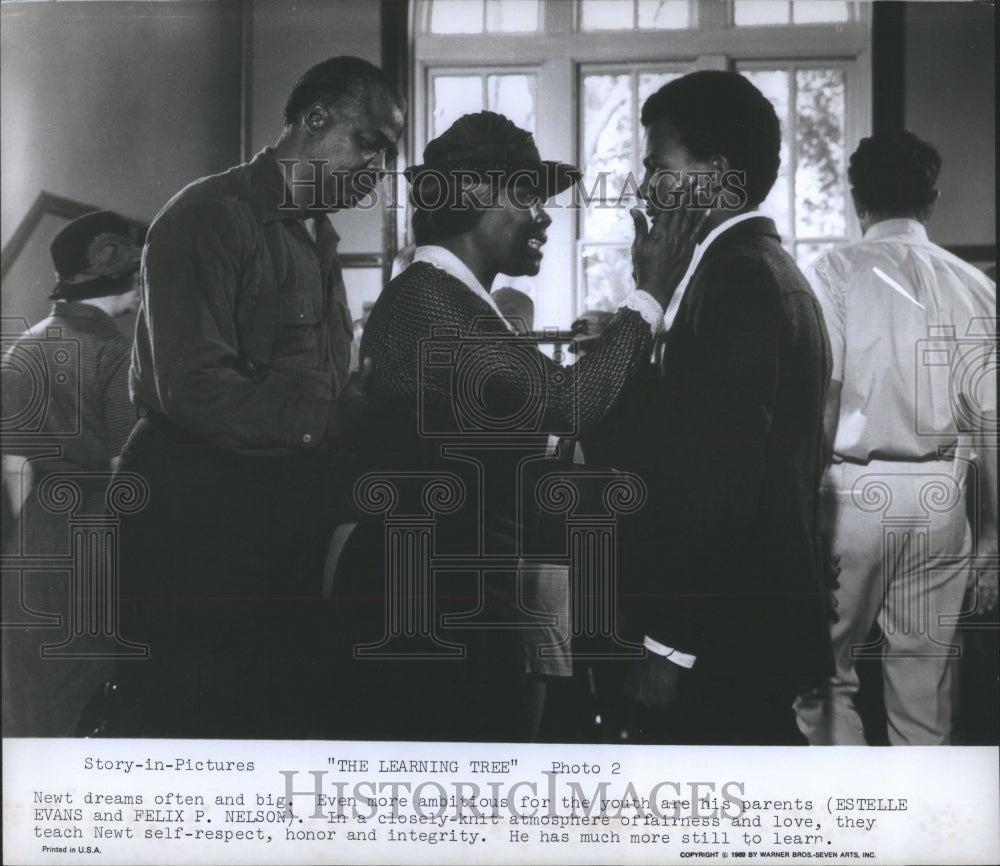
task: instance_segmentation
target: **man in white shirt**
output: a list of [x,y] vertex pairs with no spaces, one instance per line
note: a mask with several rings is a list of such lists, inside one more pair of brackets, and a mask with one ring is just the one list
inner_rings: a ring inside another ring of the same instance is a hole
[[[799,702],[799,725],[813,743],[865,744],[865,734],[852,700],[858,691],[857,658],[882,656],[889,741],[893,744],[949,744],[952,724],[952,680],[959,652],[954,631],[969,579],[979,574],[979,609],[995,606],[997,589],[995,285],[979,271],[929,241],[924,227],[938,196],[935,184],[942,161],[935,148],[909,133],[864,138],[850,160],[849,177],[864,240],[824,254],[810,268],[807,275],[823,307],[833,354],[833,380],[827,406],[826,435],[834,459],[823,483],[823,522],[842,570],[835,596],[840,620],[831,626],[836,668],[828,703],[818,700]],[[884,636],[879,644],[865,643],[877,617]],[[973,552],[981,569],[969,569]]]

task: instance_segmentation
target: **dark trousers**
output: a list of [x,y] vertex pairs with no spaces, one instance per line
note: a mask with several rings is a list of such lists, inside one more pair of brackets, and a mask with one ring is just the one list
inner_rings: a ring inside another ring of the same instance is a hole
[[521,630],[512,628],[442,626],[445,616],[471,616],[481,601],[502,619],[514,619],[512,585],[496,578],[487,586],[485,599],[479,599],[475,574],[446,573],[436,576],[428,613],[438,640],[461,653],[434,655],[426,640],[401,638],[382,646],[382,656],[370,650],[401,624],[386,593],[386,572],[389,567],[400,568],[399,560],[386,551],[383,525],[377,521],[362,522],[351,536],[337,569],[334,592],[338,615],[336,646],[331,655],[341,673],[345,711],[338,715],[330,735],[338,739],[520,742],[532,737],[534,686],[526,672]]
[[121,470],[144,476],[151,492],[146,508],[121,520],[122,629],[126,638],[149,644],[149,659],[119,663],[117,699],[120,705],[109,733],[122,736],[233,738],[304,738],[317,733],[336,696],[322,645],[330,624],[329,604],[322,599],[322,569],[331,534],[339,515],[324,456],[316,452],[276,457],[243,456],[206,446],[157,415],[141,419],[124,450]]
[[[86,582],[80,597],[71,598],[77,574],[64,570],[18,569],[18,557],[66,558],[72,553],[70,514],[55,512],[41,503],[38,493],[50,472],[65,473],[82,496],[76,512],[97,516],[104,511],[104,489],[108,479],[100,473],[85,474],[66,463],[54,466],[43,460],[35,468],[34,486],[18,519],[7,522],[3,536],[3,554],[12,558],[10,572],[4,575],[2,647],[3,696],[2,709],[3,737],[74,737],[80,716],[91,696],[107,681],[114,668],[109,656],[115,649],[113,641],[100,629],[99,620],[107,602],[98,580]],[[91,563],[76,563],[75,569],[85,568]]]
[[736,676],[701,674],[694,669],[682,671],[676,699],[671,706],[660,709],[627,708],[624,726],[630,742],[652,744],[705,745],[806,745],[806,741],[797,728],[792,705],[797,692],[794,684],[785,678]]

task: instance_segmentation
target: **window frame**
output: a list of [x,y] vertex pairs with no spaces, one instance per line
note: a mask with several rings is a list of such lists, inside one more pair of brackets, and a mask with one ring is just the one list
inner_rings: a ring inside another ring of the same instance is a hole
[[[852,206],[846,170],[848,157],[852,149],[852,142],[857,142],[863,135],[856,129],[857,123],[848,107],[845,113],[844,140],[845,151],[844,170],[839,181],[845,204],[846,217],[844,234],[835,238],[825,237],[799,236],[795,227],[796,212],[794,183],[789,185],[789,218],[791,237],[782,239],[795,257],[795,249],[800,245],[831,243],[843,243],[861,238],[861,230]],[[790,105],[794,105],[797,89],[795,74],[798,70],[839,68],[844,72],[845,105],[850,106],[854,100],[852,96],[853,79],[856,75],[851,62],[844,60],[817,59],[806,60],[765,60],[750,62],[739,62],[738,67],[747,71],[785,69],[791,73]],[[789,177],[793,179],[798,163],[798,149],[796,136],[792,134],[788,142],[790,169]]]
[[689,19],[692,23],[687,28],[651,28],[641,29],[638,24],[639,10],[639,0],[631,0],[632,12],[632,25],[627,28],[611,28],[585,29],[583,25],[583,0],[573,0],[574,12],[574,28],[577,33],[589,33],[612,34],[643,32],[654,32],[659,33],[671,31],[676,32],[689,32],[699,27],[699,0],[686,0],[689,12]]
[[435,66],[426,68],[424,81],[425,95],[425,106],[424,130],[428,140],[434,127],[433,106],[430,96],[434,93],[434,79],[438,77],[479,77],[481,81],[482,103],[486,111],[488,102],[487,78],[493,75],[515,75],[536,76],[536,94],[538,90],[538,67],[520,65]]
[[[736,28],[773,27],[796,27],[813,26],[809,24],[795,24],[794,19],[794,0],[774,0],[774,2],[784,2],[787,8],[789,22],[782,24],[776,24],[766,23],[758,25],[754,24],[738,25],[735,21],[735,15],[736,9],[734,3],[725,3],[729,11],[729,26]],[[820,26],[834,26],[859,21],[865,13],[863,3],[859,3],[858,0],[847,0],[848,8],[848,22],[820,22]]]
[[540,31],[544,22],[544,12],[543,7],[546,0],[538,0],[538,14],[535,31],[490,31],[487,27],[488,19],[487,0],[480,0],[482,4],[482,29],[472,33],[433,34],[431,30],[432,3],[422,2],[418,3],[418,10],[414,20],[416,26],[413,32],[418,35],[440,35],[452,38],[456,36],[463,37],[506,35],[519,36],[528,36]]

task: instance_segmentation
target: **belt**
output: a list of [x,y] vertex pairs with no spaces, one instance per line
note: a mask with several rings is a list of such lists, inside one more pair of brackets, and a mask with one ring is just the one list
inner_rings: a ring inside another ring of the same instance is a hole
[[918,463],[943,462],[952,462],[955,458],[955,450],[954,446],[942,453],[915,456],[881,455],[875,454],[870,456],[867,460],[863,460],[851,457],[844,457],[840,455],[833,455],[832,465],[846,464],[862,466],[866,466],[875,461],[892,463],[894,462],[911,464]]

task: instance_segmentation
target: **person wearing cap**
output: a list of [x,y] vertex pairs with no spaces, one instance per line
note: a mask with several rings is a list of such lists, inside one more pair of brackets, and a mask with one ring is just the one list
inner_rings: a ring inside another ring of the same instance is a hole
[[[626,383],[647,365],[665,305],[690,256],[702,215],[685,213],[663,223],[652,240],[643,237],[635,259],[637,283],[596,347],[575,365],[561,368],[531,343],[515,339],[519,327],[507,319],[489,291],[497,275],[535,276],[539,271],[550,218],[542,205],[549,197],[568,188],[580,174],[573,166],[541,159],[532,135],[496,112],[465,115],[425,147],[423,164],[408,168],[416,245],[412,264],[386,287],[373,307],[362,340],[361,356],[374,362],[368,391],[372,402],[395,409],[396,415],[381,426],[395,438],[383,451],[384,466],[455,468],[432,454],[435,429],[448,430],[461,441],[465,428],[448,426],[466,410],[498,425],[493,444],[468,457],[482,464],[488,487],[480,526],[477,507],[464,508],[464,531],[451,532],[457,547],[481,534],[486,555],[516,556],[519,531],[514,468],[509,462],[516,437],[540,433],[537,455],[545,453],[546,433],[585,432],[614,411]],[[449,636],[469,648],[467,662],[403,660],[397,663],[363,660],[355,664],[370,711],[361,713],[366,726],[356,735],[395,738],[530,740],[539,720],[538,683],[527,675],[554,671],[539,668],[538,646],[521,640],[523,627],[454,629]],[[456,364],[466,352],[483,375],[481,390],[471,396],[452,386],[452,369],[423,365],[420,345],[445,325],[457,341]],[[517,605],[516,570],[489,575],[483,591],[484,619],[523,625],[524,613]],[[385,562],[354,565],[347,549],[338,595],[380,599]],[[465,575],[452,582],[447,576],[437,582],[434,611],[471,614],[477,597]],[[541,395],[536,422],[521,428],[508,422]],[[353,550],[365,543],[382,555],[378,530],[366,538],[364,524],[353,537]],[[383,613],[355,617],[355,625],[381,627]],[[563,628],[568,620],[568,589],[563,587]],[[405,715],[392,711],[396,700],[407,707]],[[380,664],[386,679],[374,687]],[[446,545],[444,523],[436,536]],[[537,376],[526,370],[524,356]],[[407,451],[416,461],[406,464]]]
[[[985,274],[929,240],[925,227],[939,194],[935,184],[943,161],[935,148],[908,131],[863,138],[849,160],[848,177],[864,239],[822,254],[806,271],[823,308],[833,350],[833,381],[827,405],[826,433],[833,459],[822,483],[823,522],[841,569],[835,594],[839,619],[831,626],[836,666],[827,702],[815,699],[799,701],[799,724],[815,744],[865,745],[866,733],[854,701],[860,687],[854,648],[864,648],[876,620],[884,633],[882,646],[867,646],[882,659],[888,738],[892,745],[938,745],[951,743],[958,614],[991,610],[997,602],[996,353],[996,286]],[[969,569],[974,551],[981,570]]]
[[618,465],[645,476],[650,503],[623,526],[621,600],[627,634],[643,642],[649,653],[625,677],[623,694],[633,714],[624,724],[632,741],[703,744],[802,744],[792,706],[799,689],[822,683],[832,667],[827,619],[828,605],[818,523],[818,487],[823,468],[822,431],[823,406],[830,375],[830,355],[819,304],[769,219],[757,209],[776,180],[780,159],[780,125],[773,106],[748,79],[734,72],[700,71],[669,82],[645,101],[640,117],[646,134],[642,196],[655,226],[666,214],[687,182],[698,185],[680,207],[708,206],[709,216],[693,258],[666,311],[658,379],[640,411],[626,417],[613,441]]
[[[430,335],[431,325],[457,325],[462,336],[473,337],[473,324],[503,336],[519,330],[505,319],[489,289],[497,275],[535,276],[539,271],[550,218],[542,205],[548,198],[568,188],[580,174],[572,165],[541,160],[532,135],[497,113],[485,111],[464,116],[425,148],[424,163],[405,170],[412,184],[413,230],[417,245],[411,266],[389,284],[373,308],[363,339],[362,355],[373,358],[372,390],[410,403],[416,398],[417,341]],[[662,327],[662,308],[669,299],[704,215],[688,212],[673,221],[665,219],[655,237],[642,237],[635,264],[637,284],[602,337],[602,352],[586,363],[566,370],[541,359],[548,375],[558,374],[546,390],[545,417],[557,423],[571,423],[585,430],[609,413],[629,373],[648,358],[654,334]],[[501,403],[519,404],[532,384],[515,374],[500,373],[505,378],[491,384]],[[402,351],[386,353],[384,336],[403,338]],[[451,394],[437,395],[450,403]]]
[[[39,490],[46,478],[56,473],[71,473],[82,495],[79,513],[101,513],[104,508],[104,491],[137,416],[128,393],[130,342],[115,325],[115,319],[135,310],[138,298],[137,275],[141,254],[135,231],[123,217],[106,210],[83,215],[59,230],[49,249],[59,279],[49,298],[55,301],[50,314],[20,337],[3,357],[3,419],[21,418],[32,425],[32,434],[58,446],[57,451],[30,457],[4,451],[4,486],[18,521],[4,540],[4,553],[13,556],[68,556],[69,530],[66,513],[56,513],[39,499]],[[111,663],[93,659],[41,658],[41,647],[58,642],[59,630],[11,625],[3,628],[3,736],[72,736],[85,703],[111,673]],[[23,577],[21,605],[36,614],[61,617],[68,623],[69,580],[66,574],[34,571]],[[92,637],[88,650],[111,649],[101,637]],[[38,423],[32,408],[40,396],[47,401]],[[4,610],[5,623],[24,621],[16,610]],[[59,364],[59,352],[69,352],[70,364]],[[5,433],[16,437],[19,427],[5,427]],[[31,373],[42,369],[44,384]]]
[[316,679],[329,677],[317,640],[327,627],[321,598],[324,560],[333,531],[349,506],[337,487],[339,396],[349,389],[350,347],[354,330],[329,213],[353,207],[372,191],[396,149],[406,103],[384,72],[361,58],[341,56],[317,64],[299,78],[286,101],[280,138],[247,163],[190,184],[165,205],[150,226],[142,272],[142,293],[131,372],[132,394],[143,414],[123,452],[123,468],[142,474],[150,486],[149,506],[122,524],[123,631],[129,639],[149,643],[150,660],[120,664],[120,735],[190,737],[308,737],[325,711]]

